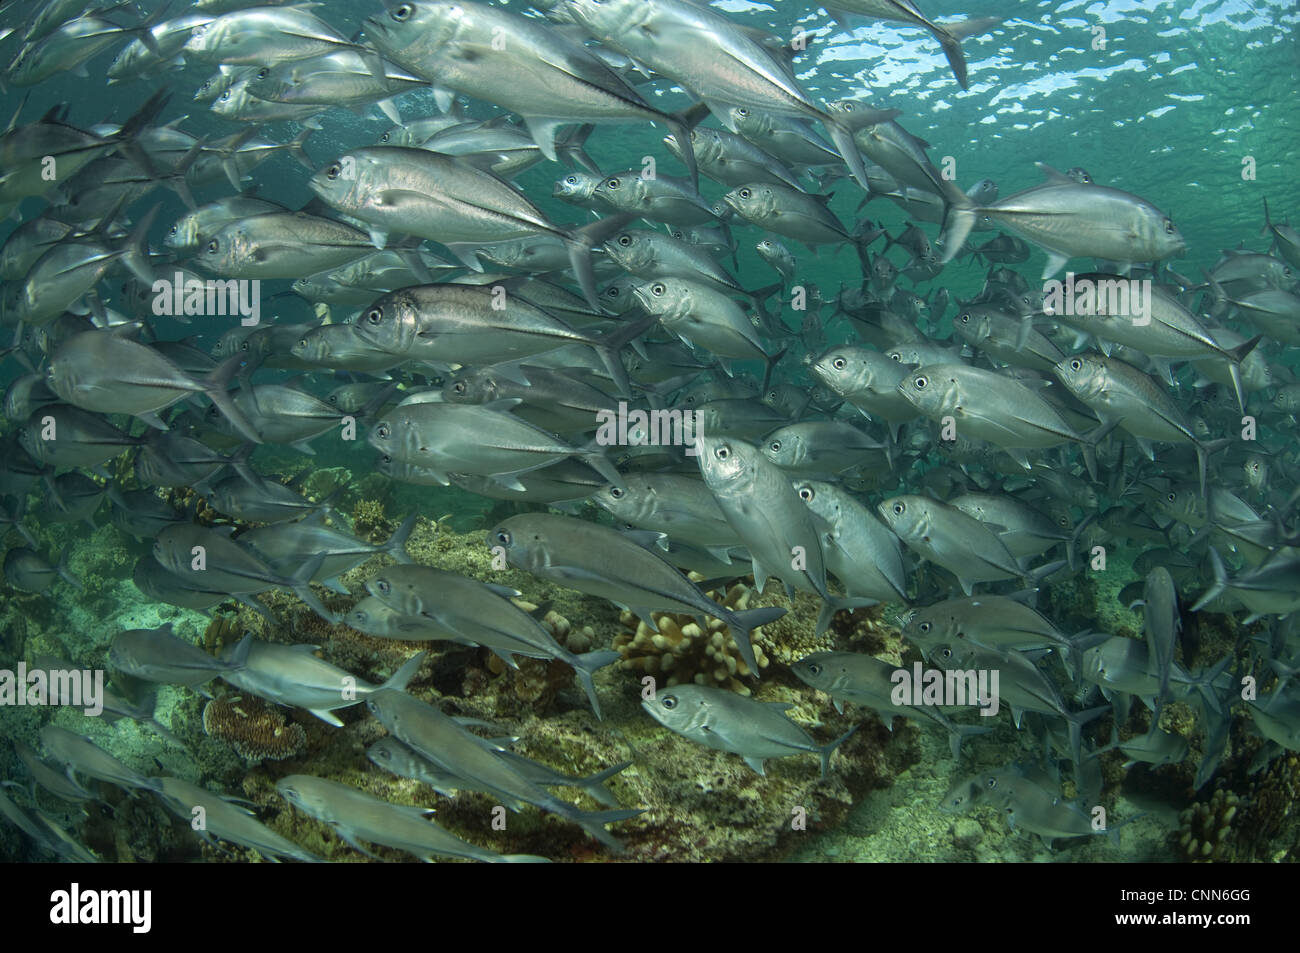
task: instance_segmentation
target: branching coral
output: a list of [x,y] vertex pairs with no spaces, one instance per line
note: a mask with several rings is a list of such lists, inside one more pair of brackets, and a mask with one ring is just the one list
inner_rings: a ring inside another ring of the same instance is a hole
[[[740,655],[729,628],[720,620],[708,619],[706,628],[691,616],[668,613],[652,614],[658,634],[629,611],[620,615],[620,622],[630,630],[614,636],[613,647],[621,653],[620,668],[654,675],[665,674],[667,686],[689,682],[723,686],[744,695],[750,695],[750,688],[739,680],[752,674]],[[728,608],[738,610],[749,608],[752,590],[742,584],[734,584],[720,601]],[[768,667],[770,642],[766,626],[751,633],[755,656],[760,668]],[[709,597],[718,600],[721,593],[709,592]]]
[[281,713],[255,697],[215,698],[204,707],[203,724],[205,734],[226,743],[242,757],[254,761],[287,759],[301,752],[306,745],[306,733],[299,724],[288,724]]
[[1295,860],[1300,853],[1300,813],[1295,810],[1296,799],[1300,796],[1300,755],[1288,752],[1273,760],[1269,767],[1256,778],[1241,795],[1225,789],[1216,790],[1208,800],[1194,804],[1180,815],[1181,829],[1176,838],[1176,847],[1187,860],[1246,862]]

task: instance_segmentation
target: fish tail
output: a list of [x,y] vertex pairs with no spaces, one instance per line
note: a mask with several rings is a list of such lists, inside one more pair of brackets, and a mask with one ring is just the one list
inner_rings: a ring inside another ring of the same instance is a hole
[[633,761],[624,761],[600,772],[579,780],[576,785],[595,800],[604,805],[611,808],[617,808],[617,802],[610,791],[604,787],[604,783],[624,770],[631,765]]
[[147,244],[148,231],[161,208],[161,204],[155,204],[134,226],[121,249],[122,261],[137,279],[147,286],[152,287],[154,276],[152,270],[149,266],[150,257]]
[[944,53],[962,89],[968,89],[968,70],[966,60],[960,44],[963,39],[988,32],[992,27],[1002,22],[1000,17],[988,17],[986,18],[970,18],[956,23],[934,24],[934,34],[940,43]]
[[230,380],[241,368],[244,359],[243,355],[237,353],[222,363],[207,377],[200,381],[202,391],[245,439],[260,445],[263,441],[250,421],[232,400],[227,389]]
[[1209,550],[1209,555],[1211,566],[1214,576],[1214,582],[1191,608],[1189,612],[1198,612],[1206,605],[1222,595],[1228,584],[1228,579],[1225,567],[1216,549],[1212,545]]
[[411,563],[412,561],[406,552],[406,545],[409,537],[416,523],[417,513],[412,512],[394,532],[390,538],[383,546],[381,551],[401,563]]
[[630,810],[615,810],[599,812],[582,812],[575,810],[567,812],[567,816],[597,840],[617,853],[622,853],[624,849],[623,843],[605,828],[605,825],[615,823],[633,818],[645,813],[645,809],[634,809]]
[[1067,712],[1065,716],[1069,725],[1069,733],[1073,763],[1077,769],[1082,762],[1082,729],[1085,725],[1106,713],[1112,711],[1112,705],[1107,704],[1078,712]]
[[862,723],[858,723],[837,739],[818,749],[821,759],[821,777],[824,779],[828,777],[831,757],[836,749],[844,743],[860,728]]
[[83,591],[84,587],[80,580],[71,572],[68,565],[73,551],[73,547],[70,543],[64,550],[55,569],[57,575],[71,586],[78,591]]
[[946,264],[954,258],[964,245],[975,223],[980,207],[975,205],[957,189],[952,189],[953,194],[947,197],[949,204],[944,226],[944,253],[940,260],[940,264]]
[[155,176],[157,172],[147,153],[141,148],[137,140],[140,135],[161,112],[172,95],[167,90],[161,89],[156,92],[133,114],[126,121],[118,132],[110,138],[118,142],[118,148],[150,176]]
[[292,576],[285,582],[299,598],[323,619],[332,624],[339,622],[339,617],[328,609],[316,596],[312,591],[309,584],[321,567],[325,557],[321,553],[305,564]]
[[992,726],[971,725],[950,723],[949,732],[950,749],[955,761],[959,761],[962,744],[965,738],[989,733],[996,729]]
[[285,149],[302,165],[309,170],[315,172],[315,166],[311,158],[304,148],[307,138],[317,129],[311,126],[304,126],[303,130],[289,142],[285,145]]
[[428,653],[424,651],[417,654],[408,660],[381,686],[381,690],[386,689],[391,689],[395,691],[405,691],[406,687],[418,672]]
[[602,714],[593,678],[594,672],[618,660],[621,656],[619,652],[614,650],[598,650],[573,657],[569,661],[574,668],[598,720],[603,720]]
[[596,291],[594,271],[591,255],[592,247],[600,245],[612,234],[634,219],[633,215],[623,214],[605,218],[562,234],[562,238],[568,251],[571,267],[585,297],[592,308],[601,311]]
[[782,617],[788,612],[784,607],[766,607],[733,612],[726,620],[734,640],[743,660],[749,668],[751,674],[758,678],[759,668],[751,642],[751,634],[752,630]]
[[242,639],[236,646],[231,655],[229,662],[231,672],[246,668],[253,641],[253,637],[251,631],[245,633]]
[[625,367],[620,356],[621,349],[655,326],[659,320],[658,315],[648,315],[637,321],[629,322],[593,340],[591,345],[604,364],[621,396],[631,396],[631,384]]
[[816,634],[820,635],[826,630],[835,614],[846,609],[851,611],[857,608],[871,607],[878,604],[879,600],[867,598],[843,597],[830,596],[824,599],[817,621]]
[[699,186],[699,173],[691,135],[692,129],[708,116],[710,111],[705,104],[697,104],[685,110],[666,117],[665,122],[678,145],[681,151],[681,160],[687,167],[693,188],[698,192]]
[[860,152],[854,140],[853,133],[849,126],[828,116],[823,121],[837,150],[846,163],[853,177],[864,191],[869,191],[867,172]]

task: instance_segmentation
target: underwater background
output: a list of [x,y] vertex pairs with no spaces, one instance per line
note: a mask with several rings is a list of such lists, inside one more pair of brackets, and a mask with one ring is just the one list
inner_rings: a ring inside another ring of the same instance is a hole
[[[1194,703],[1170,701],[1161,724],[1189,742],[1179,762],[1130,766],[1118,751],[1101,756],[1102,805],[1123,836],[1046,839],[1012,828],[994,807],[945,811],[945,796],[966,777],[1020,763],[1048,773],[1067,802],[1080,794],[1071,771],[1054,769],[1048,733],[1031,719],[1019,731],[1004,714],[954,760],[944,731],[848,704],[842,712],[790,672],[810,652],[852,650],[905,666],[922,657],[902,636],[910,607],[898,601],[838,614],[823,634],[813,632],[820,600],[804,591],[789,599],[774,580],[759,595],[750,576],[730,580],[711,594],[730,607],[786,606],[790,613],[754,633],[762,678],[737,677],[734,651],[683,615],[654,614],[676,653],[676,675],[777,704],[821,746],[860,726],[835,752],[825,779],[810,754],[770,760],[761,776],[734,754],[701,746],[672,733],[641,710],[642,676],[660,674],[663,645],[631,612],[521,570],[496,567],[484,535],[508,516],[546,506],[496,500],[452,486],[404,484],[376,471],[374,447],[329,433],[313,442],[314,456],[266,443],[250,459],[258,474],[287,481],[313,502],[327,499],[339,525],[376,547],[417,514],[405,551],[412,561],[514,589],[568,652],[617,649],[621,659],[594,676],[604,715],[597,721],[566,663],[519,657],[517,670],[474,646],[372,637],[323,619],[283,588],[261,594],[276,624],[233,598],[201,612],[149,598],[131,579],[150,543],[115,526],[108,500],[70,519],[39,480],[9,499],[42,555],[73,577],[32,593],[5,581],[0,594],[0,669],[53,656],[99,670],[119,632],[171,625],[173,634],[217,656],[250,631],[262,641],[319,645],[321,658],[377,686],[419,650],[431,653],[408,690],[515,739],[514,750],[565,775],[586,778],[631,763],[604,781],[615,807],[645,812],[609,828],[625,847],[616,855],[562,817],[527,806],[494,828],[495,795],[465,790],[452,797],[380,769],[365,753],[386,731],[361,705],[337,711],[343,727],[211,681],[203,689],[113,681],[150,714],[88,718],[71,708],[0,707],[0,774],[7,794],[42,835],[0,821],[0,859],[33,862],[81,856],[46,829],[56,829],[104,862],[259,861],[259,851],[227,840],[207,844],[151,794],[89,779],[87,799],[70,803],[38,785],[11,741],[41,750],[41,728],[52,723],[84,736],[141,775],[179,778],[250,803],[262,824],[316,857],[346,863],[369,859],[276,794],[277,780],[303,773],[347,784],[395,804],[435,808],[438,825],[483,849],[562,861],[1296,861],[1300,849],[1298,748],[1258,761],[1262,740],[1240,708],[1213,779],[1196,787],[1206,728]],[[951,157],[959,184],[994,178],[1004,198],[1043,181],[1034,163],[1087,169],[1094,181],[1143,197],[1175,220],[1188,248],[1171,266],[1198,283],[1229,248],[1266,252],[1264,200],[1274,223],[1300,223],[1300,11],[1293,2],[990,2],[924,6],[930,17],[1001,17],[989,33],[964,40],[970,89],[959,89],[936,42],[925,30],[879,20],[837,24],[815,5],[726,0],[713,8],[779,36],[819,30],[795,65],[799,83],[818,103],[856,97],[893,109],[938,165]],[[91,58],[88,78],[61,72],[27,89],[8,85],[0,101],[19,126],[66,102],[69,124],[122,123],[158,88],[174,93],[158,120],[213,139],[241,129],[190,98],[213,68],[197,61],[108,87],[103,75],[118,46]],[[1119,592],[1146,577],[1150,542],[1114,541],[1104,571],[1061,572],[1042,583],[1035,607],[1062,632],[1143,637],[1143,611],[1126,607]],[[1288,646],[1295,640],[1282,615],[1246,622],[1244,611],[1186,611],[1213,579],[1200,553],[1177,579],[1183,610],[1179,659],[1193,671],[1233,655],[1233,671],[1268,673],[1266,643]],[[789,241],[797,260],[794,283],[821,292],[819,350],[853,340],[853,324],[835,315],[839,293],[862,284],[862,266],[853,249],[826,245],[816,254]],[[670,176],[686,170],[663,146],[664,129],[643,123],[597,127],[584,148],[602,172],[637,168],[651,155]],[[351,148],[373,144],[392,123],[374,109],[327,109],[304,146],[317,169]],[[867,217],[894,236],[911,220],[906,211],[842,178],[826,183],[830,208],[847,224]],[[296,210],[312,200],[311,173],[282,153],[249,173],[259,195]],[[347,321],[359,308],[316,309],[279,278],[262,282],[263,323]],[[990,266],[962,256],[929,281],[902,280],[925,299],[944,287],[954,302],[980,295]],[[562,166],[542,161],[514,179],[552,222],[581,223],[586,213],[551,196]],[[920,451],[860,492],[870,507],[897,492],[924,493],[922,476],[943,459]],[[148,319],[157,340],[186,340],[209,352],[234,324],[231,318]],[[1264,447],[1277,456],[1272,489],[1290,498],[1296,464],[1295,419],[1264,421]],[[753,250],[761,231],[736,220],[735,278],[746,290],[770,285],[774,274]],[[148,244],[161,253],[166,229],[187,210],[176,193],[163,187],[121,210],[134,221],[160,201]],[[329,610],[345,615],[388,557],[377,556],[338,577],[352,596],[315,588]],[[313,12],[350,38],[381,5],[325,0]],[[207,526],[231,523],[190,487],[170,487],[158,495]],[[129,451],[90,477],[103,488],[140,489]],[[265,380],[295,381],[321,395],[347,379],[327,372],[270,371]],[[433,93],[421,89],[396,98],[404,121],[437,114]],[[665,81],[640,89],[658,109],[681,109],[689,99]],[[777,365],[770,384],[811,389],[807,368],[795,360]],[[1053,676],[1073,710],[1105,703],[1065,678]],[[1085,729],[1088,748],[1104,747],[1117,727],[1109,713]],[[107,307],[130,314],[120,275],[100,285]],[[32,196],[0,228],[0,241],[45,206]],[[287,143],[304,130],[297,122],[266,122],[258,134]],[[192,188],[199,205],[233,192],[225,180]],[[4,387],[30,372],[9,352],[0,368]],[[1151,714],[1136,704],[1122,736],[1142,736]],[[35,3],[0,8],[0,25],[21,25]],[[565,510],[590,521],[611,522],[595,504],[578,502]],[[953,337],[951,308],[927,332],[941,342]],[[1037,285],[1043,251],[1013,267]],[[554,787],[557,796],[595,811],[592,794]],[[485,120],[501,110],[467,98],[465,117]],[[411,854],[369,843],[375,860],[411,860]],[[1295,350],[1279,347],[1269,363],[1295,371]],[[729,188],[701,178],[701,195],[715,203]],[[13,521],[5,523],[5,549],[26,545]],[[1195,484],[1194,463],[1160,475]],[[229,454],[241,441],[220,435],[204,442]],[[0,422],[7,448],[23,421]],[[757,383],[763,365],[742,361],[737,367]],[[21,45],[9,35],[0,50],[6,62]],[[789,329],[803,320],[786,306],[780,315]],[[1294,525],[1293,501],[1277,517]],[[930,587],[920,605],[945,598]],[[917,585],[937,585],[917,567]],[[146,17],[158,3],[132,4]]]

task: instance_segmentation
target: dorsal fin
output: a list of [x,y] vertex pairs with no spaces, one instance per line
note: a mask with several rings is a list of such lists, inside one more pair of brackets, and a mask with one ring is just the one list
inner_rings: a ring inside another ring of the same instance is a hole
[[1074,180],[1065,175],[1049,165],[1042,162],[1036,162],[1035,164],[1044,175],[1048,183],[1055,184],[1077,184]]

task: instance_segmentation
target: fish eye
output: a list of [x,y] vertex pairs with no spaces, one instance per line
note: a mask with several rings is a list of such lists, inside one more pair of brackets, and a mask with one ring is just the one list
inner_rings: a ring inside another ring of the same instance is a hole
[[391,432],[389,425],[385,424],[381,424],[376,427],[375,432],[376,436],[382,439],[386,439],[390,436]]
[[813,676],[820,675],[823,669],[821,665],[817,663],[812,663],[808,665],[808,670]]
[[621,246],[628,247],[632,242],[632,237],[626,234],[624,234],[618,237],[618,242]]
[[741,117],[747,117],[749,114],[749,110],[745,107],[737,107],[736,114]]
[[967,312],[959,316],[959,320],[963,323],[968,323],[970,319],[970,314]]
[[414,11],[414,5],[407,3],[403,3],[391,11],[391,18],[397,22],[405,22],[411,16]]
[[1173,234],[1174,230],[1174,225],[1170,219],[1165,219],[1164,223],[1165,227],[1166,234]]
[[464,394],[466,390],[465,382],[461,381],[458,381],[453,384],[453,389],[456,393],[460,394]]
[[812,487],[808,486],[803,486],[798,489],[798,493],[801,499],[808,503],[814,499],[815,499],[816,493]]
[[231,92],[228,88],[220,95],[220,100],[224,102],[229,100],[231,96]]
[[610,486],[609,493],[610,497],[615,500],[622,499],[626,492],[622,488],[615,486]]
[[615,190],[619,188],[621,183],[619,178],[615,177],[612,177],[607,180],[605,184],[607,189]]
[[914,379],[914,384],[917,389],[924,389],[928,384],[928,379],[924,376],[919,376]]
[[388,594],[391,589],[391,584],[387,581],[383,579],[376,580],[376,587],[381,593]]
[[666,286],[661,283],[657,283],[651,287],[652,294],[658,297],[666,293]]
[[929,632],[932,627],[932,623],[928,621],[924,621],[919,624],[918,628],[923,634]]
[[839,356],[832,361],[832,365],[835,369],[840,370],[844,369],[847,363],[845,359]]
[[384,133],[381,137],[380,142],[383,143],[390,141],[391,135],[391,131]]
[[715,451],[715,457],[720,460],[725,460],[729,458],[731,452],[729,447],[725,445],[718,447]]
[[499,530],[495,535],[496,540],[503,545],[508,546],[511,544],[512,538],[510,532],[503,530]]
[[565,177],[563,181],[567,184],[571,185],[575,185],[578,183],[578,179],[576,175],[570,175]]
[[991,790],[996,788],[997,784],[997,778],[991,776],[986,779],[985,783],[987,788]]
[[[298,347],[302,348],[306,347],[308,342],[306,337],[300,339],[298,343]],[[332,396],[331,399],[335,399]]]
[[901,502],[895,502],[891,508],[895,515],[902,515],[906,509],[906,505]]
[[246,340],[241,342],[240,343],[240,349],[243,351],[250,351],[250,343]]
[[381,458],[381,463],[386,466],[390,466],[393,462],[393,458],[388,454],[384,454]]
[[366,317],[367,322],[373,326],[379,324],[383,315],[382,308],[378,307],[374,307],[367,312]]
[[1082,367],[1082,362],[1077,358],[1072,360],[1070,365],[1072,370],[1079,371]]
[[747,199],[751,196],[752,192],[749,188],[743,188],[738,192],[739,196],[743,199]]
[[1176,500],[1176,493],[1172,492],[1167,495],[1167,501],[1170,503],[1174,503]]
[[174,224],[169,231],[169,235],[174,235],[178,233],[178,225]]
[[779,452],[782,445],[780,440],[773,440],[769,445],[769,449],[773,452]]
[[258,71],[257,76],[258,79],[262,79],[269,75],[270,69],[267,67],[263,67]]
[[212,239],[207,246],[207,251],[210,253],[216,253],[219,249],[220,245],[218,239]]
[[676,707],[678,702],[676,695],[666,695],[660,700],[663,707],[670,710]]

